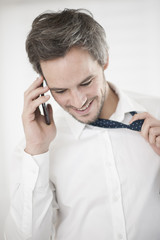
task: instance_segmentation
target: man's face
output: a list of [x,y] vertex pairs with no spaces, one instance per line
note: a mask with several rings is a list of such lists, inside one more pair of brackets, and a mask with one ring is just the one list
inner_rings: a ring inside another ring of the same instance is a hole
[[89,123],[95,121],[100,114],[105,100],[106,95],[107,83],[105,80],[103,71],[105,70],[99,65],[97,61],[93,60],[93,59],[87,51],[77,48],[73,48],[68,52],[66,56],[62,57],[52,60],[45,61],[41,61],[41,67],[44,75],[53,97],[60,106],[69,113],[75,118],[79,121],[85,123]]

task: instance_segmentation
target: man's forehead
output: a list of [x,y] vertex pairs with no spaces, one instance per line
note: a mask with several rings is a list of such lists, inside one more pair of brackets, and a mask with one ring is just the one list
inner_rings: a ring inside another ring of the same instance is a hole
[[92,63],[93,60],[93,62],[97,62],[97,60],[93,59],[93,58],[88,51],[82,48],[74,47],[69,50],[71,51],[69,51],[63,56],[62,56],[55,58],[47,60],[42,60],[40,61],[40,65],[44,66],[49,65],[55,63],[57,65],[59,63],[61,64],[63,61],[63,64],[69,62],[77,63],[77,64],[81,62],[81,61],[83,62],[87,62],[89,59]]
[[52,86],[58,87],[62,87],[67,83],[79,83],[83,81],[87,78],[92,75],[96,75],[99,67],[96,61],[91,60],[87,61],[88,60],[84,58],[80,61],[76,61],[76,57],[75,60],[73,57],[72,61],[66,62],[68,61],[63,61],[64,59],[61,61],[56,61],[56,59],[43,62],[41,62],[41,66],[43,74],[48,83],[52,83]]

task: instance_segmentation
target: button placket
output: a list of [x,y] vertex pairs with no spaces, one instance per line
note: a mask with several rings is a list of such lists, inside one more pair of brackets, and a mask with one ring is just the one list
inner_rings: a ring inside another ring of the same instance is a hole
[[[108,134],[106,130],[105,136],[104,134],[105,139],[106,147],[107,145],[106,152],[107,150],[106,154],[107,158],[109,155],[109,159],[107,160],[105,166],[106,164],[107,179],[110,191],[111,201],[111,205],[112,223],[114,228],[113,230],[115,235],[115,239],[120,239],[127,240],[126,234],[125,219],[123,208],[122,198],[121,193],[121,185],[120,181],[119,176],[115,162],[114,154],[113,154],[111,142]],[[119,237],[121,236],[122,238]]]

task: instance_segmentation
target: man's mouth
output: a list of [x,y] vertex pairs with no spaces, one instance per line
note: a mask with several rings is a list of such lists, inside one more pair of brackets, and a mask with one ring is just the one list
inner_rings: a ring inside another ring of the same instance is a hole
[[85,106],[81,108],[76,108],[76,110],[81,111],[83,111],[87,109],[93,100],[89,101],[91,102],[87,102],[89,103]]
[[93,99],[89,101],[86,105],[81,108],[76,108],[72,109],[77,113],[82,114],[87,114],[89,111],[91,106],[94,99]]

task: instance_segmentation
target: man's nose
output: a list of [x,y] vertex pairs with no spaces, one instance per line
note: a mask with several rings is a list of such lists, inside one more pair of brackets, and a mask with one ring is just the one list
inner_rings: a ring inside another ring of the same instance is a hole
[[77,90],[75,90],[71,92],[70,97],[70,105],[75,108],[79,109],[83,107],[83,106],[86,102],[87,101],[87,97],[81,92]]

